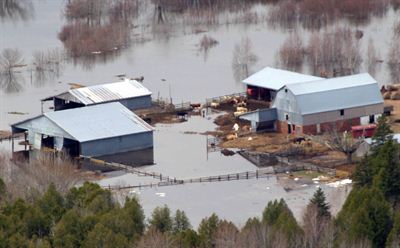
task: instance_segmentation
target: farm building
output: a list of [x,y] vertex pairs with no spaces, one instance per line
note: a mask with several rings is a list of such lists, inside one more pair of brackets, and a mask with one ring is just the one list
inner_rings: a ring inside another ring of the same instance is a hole
[[101,158],[108,156],[113,156],[130,152],[151,149],[151,161],[153,158],[152,152],[153,144],[153,128],[121,104],[117,102],[90,106],[46,113],[37,117],[20,122],[12,125],[12,133],[26,133],[27,141],[32,148],[37,149],[47,148],[58,151],[64,151],[73,157],[82,156]]
[[110,102],[119,102],[127,108],[132,110],[150,107],[152,103],[151,96],[152,93],[140,83],[135,80],[126,78],[120,82],[98,85],[71,89],[68,91],[55,96],[49,97],[42,100],[42,102],[47,101],[53,101],[55,111],[73,108],[93,105]]
[[378,115],[382,114],[383,110],[383,100],[377,82],[368,73],[354,75],[327,79],[323,79],[304,82],[286,84],[277,92],[270,109],[264,109],[251,112],[244,114],[239,118],[250,121],[254,130],[274,130],[283,133],[310,134],[314,134],[326,132],[333,129],[346,130],[350,130],[352,126],[356,126],[362,124],[374,123]]
[[275,97],[277,92],[286,85],[297,83],[304,82],[319,80],[323,79],[323,78],[307,75],[289,71],[267,67],[243,80],[243,82],[246,86],[247,97],[253,99],[268,101],[272,101]]

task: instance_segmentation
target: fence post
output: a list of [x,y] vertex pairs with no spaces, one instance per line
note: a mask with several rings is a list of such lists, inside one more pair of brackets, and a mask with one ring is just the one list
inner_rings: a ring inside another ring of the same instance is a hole
[[250,173],[246,172],[246,179],[249,179],[249,174]]
[[258,169],[256,172],[256,177],[258,180]]

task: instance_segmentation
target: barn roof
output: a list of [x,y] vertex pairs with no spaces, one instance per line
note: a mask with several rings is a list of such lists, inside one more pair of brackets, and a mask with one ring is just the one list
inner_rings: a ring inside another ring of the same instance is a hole
[[[55,97],[75,102],[81,103],[85,105],[90,105],[100,103],[109,102],[138,97],[151,95],[152,93],[146,88],[142,84],[135,80],[126,78],[122,81],[118,82],[103,84],[91,86],[72,89],[66,92],[60,94]],[[49,97],[42,100],[43,101],[52,100],[54,97]]]
[[[19,128],[23,129],[27,122],[34,122],[40,118],[45,117],[58,127],[65,131],[65,133],[72,137],[79,142],[83,142],[122,136],[145,132],[153,131],[152,127],[141,119],[135,114],[118,102],[112,102],[114,103],[109,103],[84,107],[46,113],[38,117],[21,122],[12,125],[13,128]],[[43,134],[46,134],[46,129],[50,127],[43,126],[42,128]]]
[[141,84],[135,80],[129,79],[125,79],[124,81],[113,83],[92,86],[73,89],[69,90],[69,93],[75,97],[82,103],[86,105],[94,104],[104,102],[114,101],[122,99],[132,98],[137,97],[151,95],[151,92]]
[[297,102],[302,114],[309,114],[357,107],[378,104],[383,104],[383,99],[381,95],[377,81],[367,73],[359,74],[315,81],[287,85],[286,88],[292,92],[296,98]]
[[312,76],[294,72],[267,67],[243,80],[243,83],[249,85],[276,90],[280,89],[286,85],[290,84],[310,81],[314,81],[323,79],[323,78]]

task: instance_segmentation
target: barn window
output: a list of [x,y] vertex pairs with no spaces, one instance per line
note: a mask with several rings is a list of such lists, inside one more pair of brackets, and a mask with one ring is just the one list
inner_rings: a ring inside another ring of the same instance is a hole
[[285,89],[285,93],[289,92],[287,91],[289,90]]
[[289,120],[289,115],[287,113],[285,116],[286,120]]
[[340,110],[340,115],[343,116],[344,116],[344,109]]

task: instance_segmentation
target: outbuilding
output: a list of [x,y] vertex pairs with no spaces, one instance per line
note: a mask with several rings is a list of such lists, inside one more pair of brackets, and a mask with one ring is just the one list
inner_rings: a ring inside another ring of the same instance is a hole
[[377,117],[383,113],[383,101],[377,81],[367,73],[353,75],[295,83],[286,84],[277,91],[276,95],[272,102],[271,107],[268,111],[264,109],[245,114],[239,118],[248,120],[252,122],[252,126],[259,127],[267,124],[272,127],[271,123],[274,122],[273,128],[280,133],[315,134],[331,131],[334,129],[342,131],[346,130],[350,131],[352,126],[357,126],[363,124],[375,123]]
[[145,150],[151,150],[151,161],[153,158],[153,128],[128,109],[118,102],[109,103],[45,113],[37,117],[26,120],[12,125],[12,133],[26,133],[27,141],[31,148],[38,149],[48,148],[57,151],[63,151],[74,157],[81,155],[87,157],[98,157],[113,156],[129,152]]
[[246,86],[247,97],[251,99],[261,100],[268,101],[273,101],[278,91],[286,85],[304,82],[319,80],[324,79],[319,77],[318,77],[285,70],[268,67],[265,68],[255,73],[242,81]]
[[125,78],[119,82],[83,87],[71,89],[58,95],[42,99],[42,103],[46,101],[53,101],[55,111],[68,109],[112,102],[119,102],[127,108],[132,110],[150,107],[152,104],[151,93],[149,90],[136,80],[127,78]]

